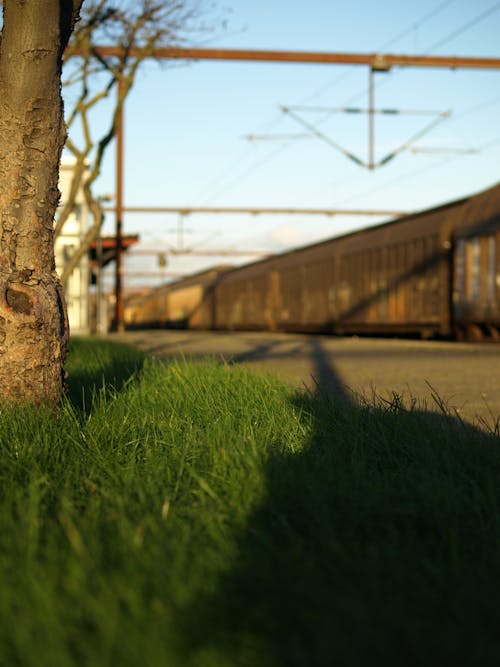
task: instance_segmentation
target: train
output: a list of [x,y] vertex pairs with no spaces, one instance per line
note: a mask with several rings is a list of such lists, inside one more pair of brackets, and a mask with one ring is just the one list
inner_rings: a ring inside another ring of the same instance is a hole
[[500,340],[500,183],[480,193],[379,224],[238,267],[219,266],[150,290],[147,294],[129,297],[125,304],[125,324],[127,328],[154,327],[217,330],[251,330],[320,333],[343,335],[399,335],[466,340]]

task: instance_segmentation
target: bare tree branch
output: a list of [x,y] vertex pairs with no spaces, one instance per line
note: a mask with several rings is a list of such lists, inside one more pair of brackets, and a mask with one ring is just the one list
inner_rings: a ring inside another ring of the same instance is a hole
[[[98,234],[104,218],[100,204],[93,190],[94,183],[100,175],[104,156],[116,133],[118,115],[136,80],[137,73],[145,60],[150,57],[156,47],[167,45],[178,45],[186,42],[190,32],[200,32],[201,0],[87,0],[83,6],[80,22],[76,23],[72,38],[65,52],[65,66],[70,70],[65,82],[66,91],[75,91],[77,98],[66,117],[70,136],[65,148],[75,157],[75,166],[67,200],[60,212],[55,228],[55,236],[59,235],[74,206],[78,191],[82,189],[93,220],[88,232],[63,271],[62,280],[65,285],[71,273]],[[118,85],[120,81],[120,95],[116,97],[107,126],[99,137],[93,135],[92,115],[102,102],[108,98]],[[95,48],[109,42],[123,47],[119,57],[102,57]],[[74,130],[80,128],[79,146]],[[78,4],[77,0],[67,0],[67,5]]]

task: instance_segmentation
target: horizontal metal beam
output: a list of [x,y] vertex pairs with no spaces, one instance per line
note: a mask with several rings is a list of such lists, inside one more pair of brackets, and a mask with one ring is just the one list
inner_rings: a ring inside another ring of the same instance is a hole
[[[317,215],[330,217],[336,215],[363,216],[392,216],[399,217],[407,214],[407,212],[382,209],[383,210],[345,209],[321,209],[299,208],[259,207],[174,207],[136,206],[129,207],[125,206],[121,210],[126,213],[160,213],[185,215],[200,214],[238,214],[257,215],[262,214],[269,215]],[[105,207],[104,210],[110,212],[115,212],[115,207]]]
[[124,278],[132,277],[130,278],[143,277],[152,277],[156,278],[161,277],[168,277],[181,278],[189,275],[189,272],[175,272],[166,270],[166,271],[159,270],[153,271],[131,271],[128,270],[124,271]]
[[[367,65],[376,71],[386,71],[395,66],[402,67],[430,67],[447,68],[500,69],[500,58],[478,57],[441,56],[368,53],[322,52],[212,48],[161,47],[149,50],[147,57],[159,59],[212,60],[323,64]],[[102,57],[119,56],[123,55],[123,49],[117,46],[103,45],[94,49]],[[80,48],[74,48],[70,46],[67,51],[67,56],[82,56],[87,52]],[[132,48],[129,52],[130,57],[144,56],[144,51]]]
[[188,248],[182,249],[169,248],[165,249],[135,249],[127,253],[127,256],[156,256],[160,255],[173,256],[183,255],[200,256],[251,256],[268,257],[274,255],[274,252],[259,250],[240,250],[228,248],[220,249],[215,248],[199,249],[192,249]]

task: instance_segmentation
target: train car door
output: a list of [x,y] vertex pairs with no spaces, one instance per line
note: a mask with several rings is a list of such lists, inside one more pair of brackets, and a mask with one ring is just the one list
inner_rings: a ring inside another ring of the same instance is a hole
[[497,274],[497,241],[494,234],[488,234],[465,239],[458,239],[455,246],[454,258],[453,303],[453,312],[457,335],[466,332],[466,336],[480,338],[485,331],[497,334],[497,323],[500,317],[496,300]]

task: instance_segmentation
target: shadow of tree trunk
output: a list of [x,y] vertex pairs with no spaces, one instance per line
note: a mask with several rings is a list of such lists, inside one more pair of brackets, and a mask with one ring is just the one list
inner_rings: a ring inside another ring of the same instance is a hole
[[267,494],[237,538],[237,561],[221,578],[215,591],[199,599],[188,612],[192,644],[186,649],[194,665],[213,665],[222,654],[230,665],[301,667],[370,664],[442,665],[447,664],[496,665],[500,659],[500,605],[492,585],[500,579],[500,524],[498,513],[500,462],[500,440],[446,415],[403,409],[398,402],[355,406],[324,354],[319,339],[311,342],[316,372],[317,391],[295,395],[294,404],[310,418],[310,438],[301,453],[286,452],[286,445],[271,454],[265,468]]
[[91,409],[92,397],[100,390],[105,391],[107,395],[121,390],[126,383],[141,369],[146,358],[146,354],[127,345],[94,339],[74,338],[70,340],[67,368],[68,375],[67,382],[67,397],[75,408],[82,409],[87,413]]

